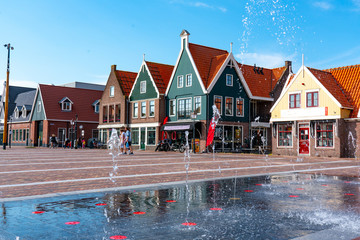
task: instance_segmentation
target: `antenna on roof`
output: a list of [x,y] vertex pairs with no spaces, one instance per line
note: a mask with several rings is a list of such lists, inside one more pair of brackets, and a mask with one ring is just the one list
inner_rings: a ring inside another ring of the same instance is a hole
[[233,43],[232,41],[230,44],[230,53],[232,53]]

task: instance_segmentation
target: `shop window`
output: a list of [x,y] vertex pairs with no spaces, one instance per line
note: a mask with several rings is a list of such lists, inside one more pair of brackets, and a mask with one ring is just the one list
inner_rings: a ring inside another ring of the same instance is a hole
[[115,107],[115,122],[120,122],[121,118],[121,113],[120,104],[117,104]]
[[287,147],[292,146],[292,125],[290,124],[279,124],[278,127],[278,146],[282,146]]
[[155,127],[148,127],[147,130],[147,145],[155,145],[156,129]]
[[139,144],[139,128],[133,128],[131,129],[132,139],[132,144],[137,145]]
[[233,116],[233,98],[229,97],[225,97],[225,115],[228,116]]
[[175,116],[176,114],[176,101],[177,100],[173,99],[169,101],[169,115],[171,116]]
[[331,123],[317,123],[316,128],[316,147],[333,147],[334,142],[333,129],[333,124]]

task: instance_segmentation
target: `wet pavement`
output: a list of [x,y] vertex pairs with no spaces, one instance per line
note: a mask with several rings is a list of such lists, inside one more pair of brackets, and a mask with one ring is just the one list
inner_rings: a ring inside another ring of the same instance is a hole
[[[56,149],[13,147],[0,152],[0,201],[15,200],[20,197],[28,197],[49,196],[66,193],[81,193],[102,191],[106,189],[113,190],[130,189],[155,185],[169,185],[184,182],[186,174],[184,164],[184,153],[164,152],[136,151],[134,155],[121,155],[113,161],[107,150],[73,149]],[[213,179],[230,178],[234,176],[254,176],[293,173],[325,174],[335,176],[359,177],[359,160],[355,159],[332,158],[296,157],[247,154],[190,154],[189,181],[197,181]]]

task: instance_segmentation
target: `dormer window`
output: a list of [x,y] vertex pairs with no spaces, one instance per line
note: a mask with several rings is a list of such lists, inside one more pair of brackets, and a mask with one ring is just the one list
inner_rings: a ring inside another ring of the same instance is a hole
[[26,118],[27,114],[27,109],[25,105],[24,105],[21,110],[22,114],[21,113],[22,118]]
[[61,104],[61,107],[62,111],[70,111],[72,110],[72,106],[73,102],[67,97],[64,97],[63,99],[59,101],[59,104]]
[[19,117],[19,111],[18,107],[16,107],[14,113],[15,111],[15,118],[18,119]]
[[99,113],[100,100],[96,100],[92,105],[94,108],[95,113]]

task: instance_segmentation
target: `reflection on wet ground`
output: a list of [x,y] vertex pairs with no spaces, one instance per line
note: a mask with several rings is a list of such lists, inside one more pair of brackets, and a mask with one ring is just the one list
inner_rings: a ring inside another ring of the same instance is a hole
[[[309,175],[285,175],[250,178],[242,178],[194,183],[189,186],[189,193],[183,184],[166,189],[135,190],[124,192],[111,192],[68,196],[1,203],[0,220],[0,239],[126,239],[185,239],[301,239],[306,236],[306,239],[316,239],[330,233],[334,236],[341,236],[341,239],[350,239],[360,236],[360,183],[359,179]],[[188,199],[190,199],[189,211],[187,214]]]

